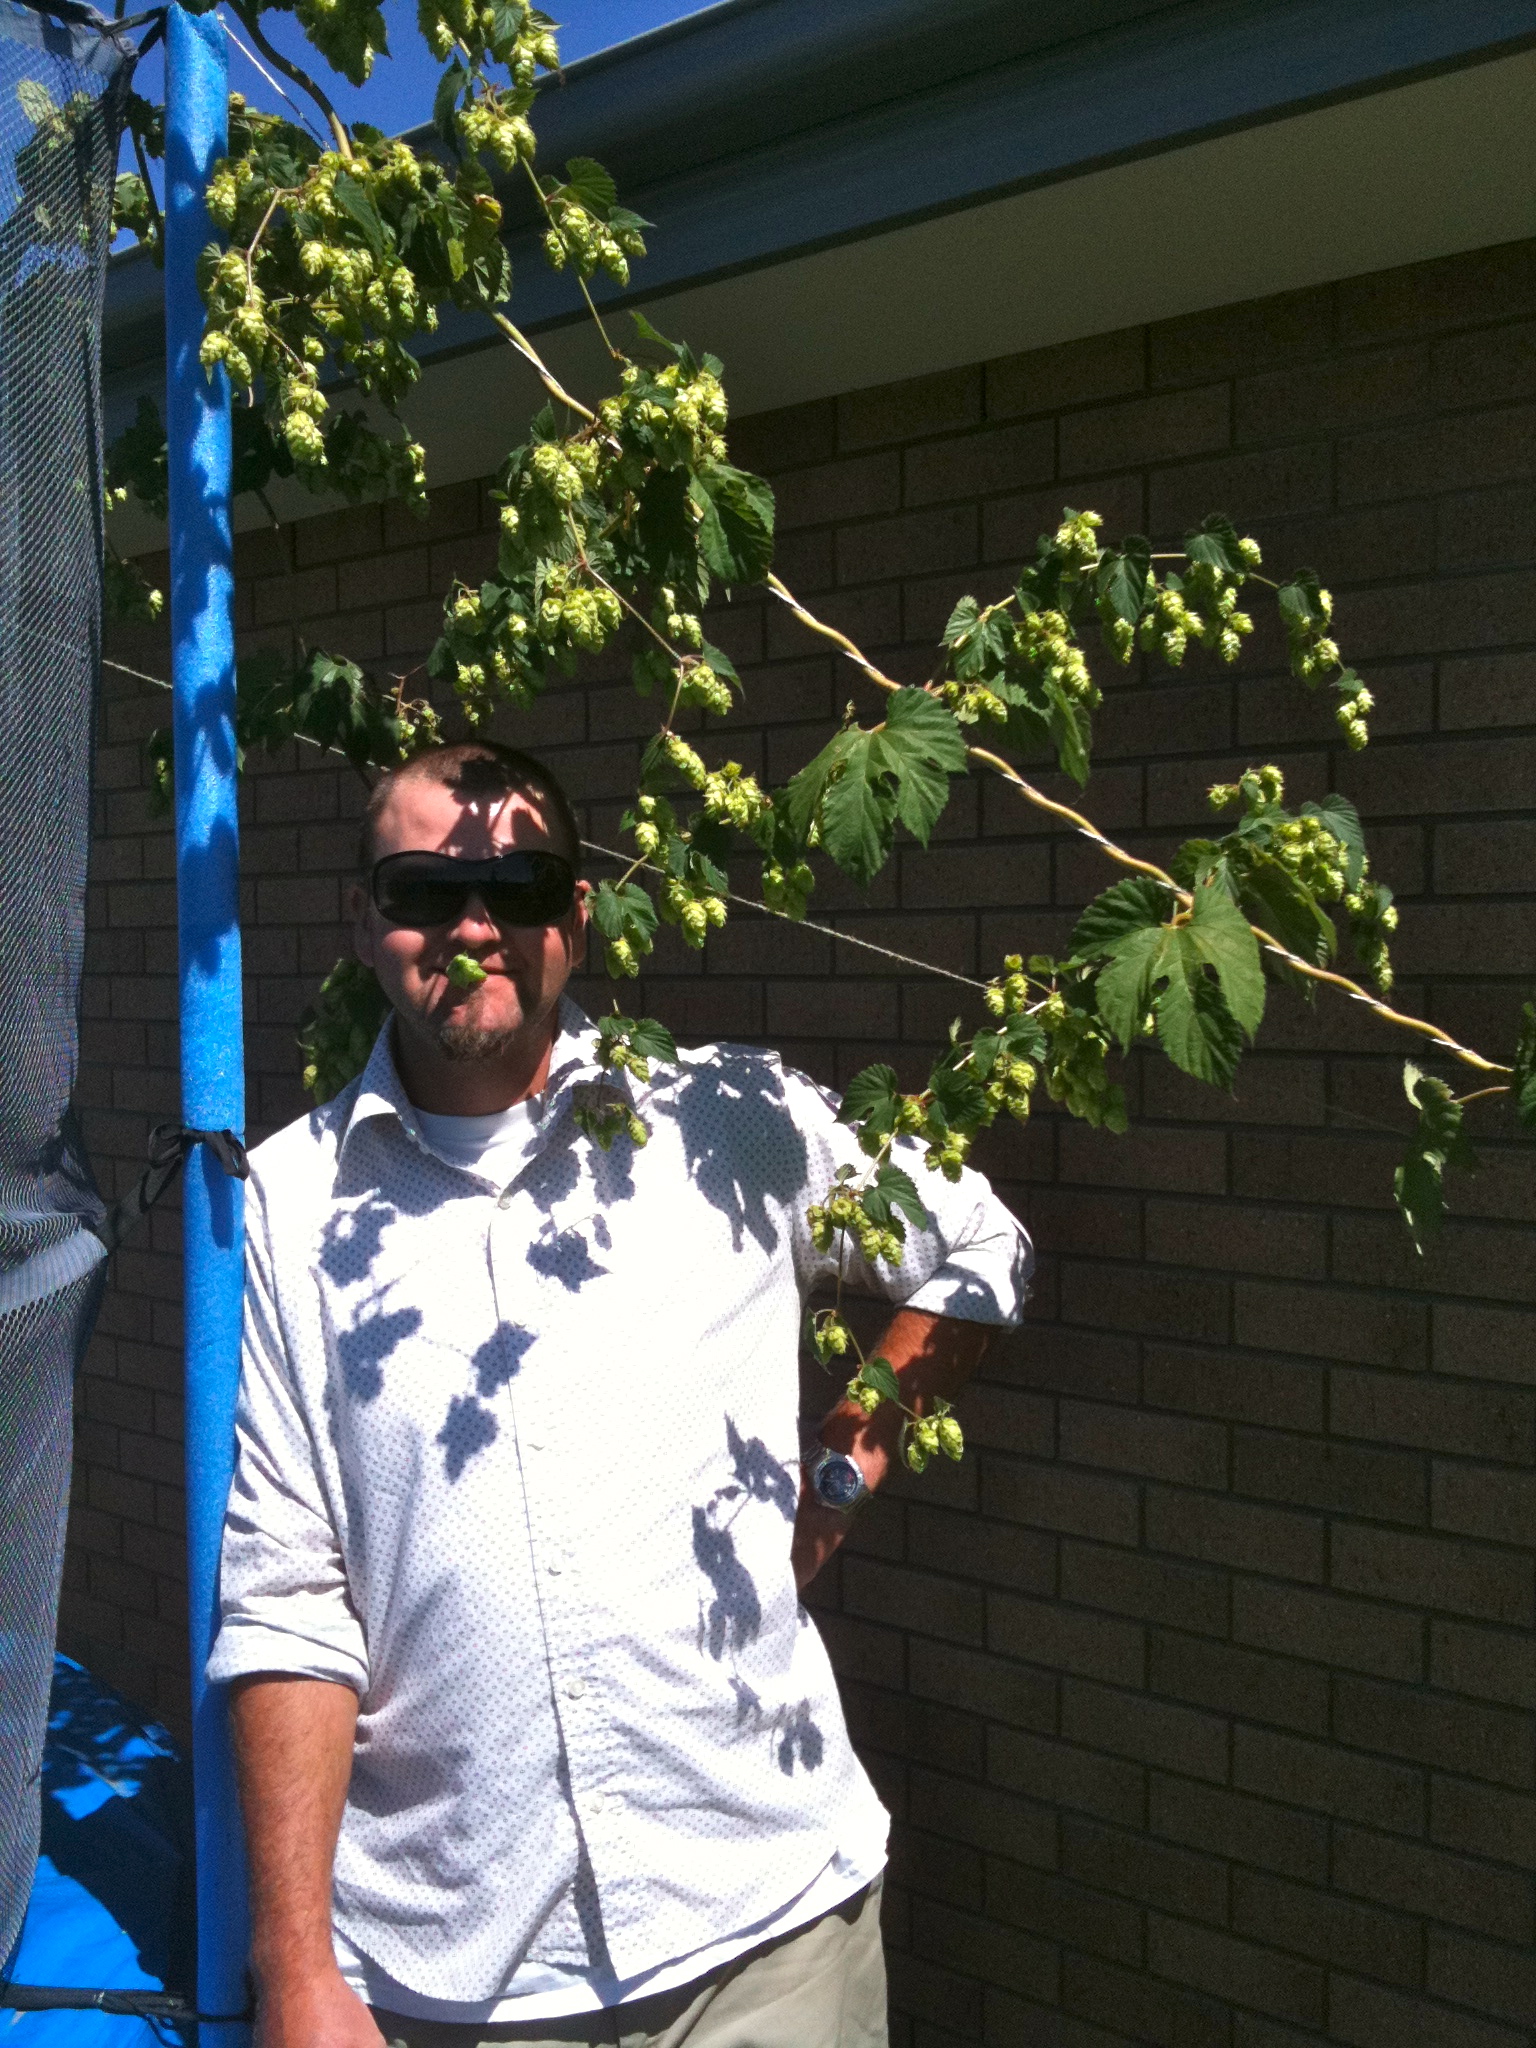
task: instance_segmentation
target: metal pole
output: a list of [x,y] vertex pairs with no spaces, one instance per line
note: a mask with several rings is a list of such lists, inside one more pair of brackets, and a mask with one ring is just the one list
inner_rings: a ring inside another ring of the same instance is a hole
[[[165,275],[182,1101],[188,1126],[243,1133],[244,1117],[235,742],[230,391],[222,366],[210,380],[197,360],[205,315],[196,276],[199,255],[216,234],[203,201],[208,175],[227,147],[227,55],[216,15],[193,15],[172,0],[167,18]],[[198,2005],[205,2014],[239,2014],[246,2005],[247,1916],[243,1849],[222,1690],[209,1688],[203,1675],[217,1622],[218,1564],[223,1517],[233,1472],[243,1284],[243,1190],[204,1145],[188,1158],[184,1189],[187,1504],[198,1932]],[[203,2048],[243,2048],[247,2029],[225,2022],[202,2028]]]

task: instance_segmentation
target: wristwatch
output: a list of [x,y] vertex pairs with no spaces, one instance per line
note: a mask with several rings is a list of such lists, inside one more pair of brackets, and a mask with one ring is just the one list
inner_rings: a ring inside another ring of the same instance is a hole
[[810,1486],[817,1499],[825,1506],[840,1512],[851,1513],[869,1497],[870,1491],[858,1462],[849,1455],[819,1444],[811,1449],[805,1467]]

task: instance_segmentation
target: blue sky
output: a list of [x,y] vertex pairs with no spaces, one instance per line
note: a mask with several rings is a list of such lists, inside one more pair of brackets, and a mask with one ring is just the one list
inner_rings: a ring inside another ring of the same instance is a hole
[[[414,0],[384,0],[383,9],[390,35],[392,58],[379,60],[370,84],[360,91],[320,68],[319,79],[346,119],[364,119],[389,132],[398,132],[430,118],[432,92],[440,69],[416,30]],[[546,8],[559,22],[562,57],[566,63],[627,40],[661,24],[701,11],[702,0],[572,0],[563,8],[546,0]],[[318,64],[291,15],[273,9],[263,15],[262,29],[276,47],[312,71]],[[255,104],[285,112],[283,102],[239,51],[231,48],[230,84]],[[164,86],[159,49],[145,59],[136,88],[148,98],[159,99]],[[230,26],[240,35],[239,23],[230,18]]]

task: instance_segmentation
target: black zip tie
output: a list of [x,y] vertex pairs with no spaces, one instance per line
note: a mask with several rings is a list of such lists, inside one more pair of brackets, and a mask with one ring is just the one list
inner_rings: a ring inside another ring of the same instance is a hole
[[249,1177],[248,1157],[243,1143],[230,1128],[210,1132],[168,1121],[153,1128],[148,1141],[149,1162],[132,1188],[91,1227],[109,1253],[114,1252],[165,1192],[180,1171],[190,1150],[199,1142],[207,1145],[228,1177],[244,1180]]
[[250,2003],[238,2013],[205,2013],[177,1994],[143,1990],[45,1986],[7,1982],[0,1985],[0,2007],[20,2011],[96,2010],[105,2014],[181,2023],[234,2024],[250,2023],[255,2017],[254,2003]]

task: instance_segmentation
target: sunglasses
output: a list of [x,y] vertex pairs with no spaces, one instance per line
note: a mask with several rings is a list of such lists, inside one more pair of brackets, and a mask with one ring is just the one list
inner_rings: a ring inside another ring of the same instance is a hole
[[457,922],[472,895],[478,895],[490,917],[501,926],[532,928],[555,924],[569,912],[575,899],[574,870],[563,857],[543,850],[513,850],[485,860],[469,860],[431,852],[402,852],[379,860],[371,871],[370,892],[373,904],[387,922],[420,929]]

